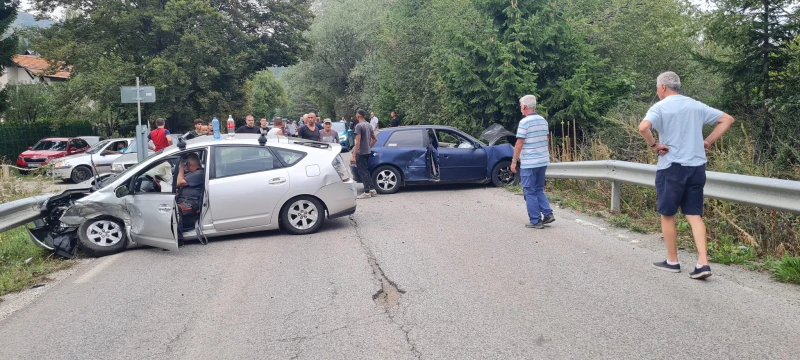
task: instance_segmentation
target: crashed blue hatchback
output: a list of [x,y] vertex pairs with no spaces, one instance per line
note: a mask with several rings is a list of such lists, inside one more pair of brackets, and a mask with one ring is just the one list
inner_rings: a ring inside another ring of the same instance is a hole
[[[472,137],[459,129],[447,126],[405,126],[378,130],[377,142],[372,149],[368,165],[375,190],[381,194],[393,194],[404,186],[415,185],[469,183],[491,183],[496,186],[518,184],[519,178],[510,168],[514,150],[515,135],[498,124],[494,124],[482,132],[480,137],[485,143]],[[352,171],[355,180],[360,181],[357,167],[353,166]]]

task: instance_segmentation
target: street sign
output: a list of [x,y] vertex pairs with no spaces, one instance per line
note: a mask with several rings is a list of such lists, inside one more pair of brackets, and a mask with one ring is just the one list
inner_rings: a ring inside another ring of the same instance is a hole
[[121,102],[124,103],[153,103],[156,101],[155,90],[154,86],[144,86],[138,87],[139,91],[137,91],[137,86],[122,86],[121,89]]

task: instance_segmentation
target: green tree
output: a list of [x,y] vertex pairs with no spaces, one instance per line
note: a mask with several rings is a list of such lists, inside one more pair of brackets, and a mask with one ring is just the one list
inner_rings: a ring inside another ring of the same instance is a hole
[[123,122],[133,122],[135,118],[127,111],[119,108],[119,86],[131,84],[136,76],[141,77],[142,83],[156,87],[157,102],[145,107],[145,116],[165,116],[173,127],[187,127],[192,118],[223,113],[240,114],[247,106],[246,83],[257,71],[272,66],[285,66],[293,64],[306,52],[308,44],[302,35],[311,23],[312,15],[309,11],[309,0],[262,0],[255,2],[189,0],[137,1],[37,0],[34,7],[46,14],[57,7],[65,7],[83,16],[72,16],[48,29],[29,30],[32,48],[47,58],[62,60],[74,66],[73,79],[84,87],[82,92],[113,119],[119,119]]
[[[11,35],[1,40],[0,41],[0,72],[4,71],[5,68],[13,64],[12,58],[16,51],[19,42],[18,37],[14,34]],[[18,4],[16,1],[8,0],[3,0],[0,9],[0,33],[4,34],[8,32],[10,26],[16,18],[17,14],[17,8]],[[7,94],[5,90],[1,90],[0,93],[0,112],[4,111],[7,108],[6,105]]]
[[757,131],[757,139],[765,154],[772,154],[778,144],[776,136],[791,138],[800,134],[797,126],[776,128],[776,122],[780,122],[782,117],[795,116],[797,93],[800,89],[796,64],[798,63],[797,39],[800,34],[800,22],[797,11],[798,2],[789,0],[715,0],[716,9],[710,14],[706,31],[708,40],[722,48],[723,52],[714,57],[704,56],[699,57],[713,69],[724,75],[726,79],[725,89],[729,106],[735,107],[738,114],[745,115]]
[[43,84],[20,84],[8,85],[5,90],[7,98],[6,105],[8,109],[5,114],[6,118],[11,122],[28,124],[43,120],[48,120],[55,114],[57,107],[56,101],[53,92],[53,87]]
[[276,109],[283,108],[288,106],[288,98],[285,90],[282,84],[275,76],[271,70],[263,70],[255,74],[254,78],[249,85],[250,87],[250,107],[253,113],[258,117],[271,117],[276,113]]

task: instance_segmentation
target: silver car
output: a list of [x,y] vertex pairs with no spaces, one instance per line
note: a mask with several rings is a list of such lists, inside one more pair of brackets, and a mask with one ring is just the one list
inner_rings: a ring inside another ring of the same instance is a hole
[[[114,173],[121,173],[126,169],[134,165],[138,162],[137,148],[136,144],[136,140],[134,139],[124,154],[113,161],[110,167],[110,171]],[[173,141],[173,144],[177,144],[178,138],[182,136],[181,134],[170,134]],[[148,148],[147,154],[150,155],[154,152]],[[152,140],[148,143],[152,146]]]
[[[24,199],[0,205],[0,232],[33,221],[34,227],[29,229],[32,241],[65,257],[73,255],[75,245],[93,256],[109,255],[133,246],[146,245],[171,250],[178,250],[177,235],[179,231],[186,240],[197,239],[204,243],[210,237],[276,229],[299,235],[314,233],[322,227],[325,220],[354,214],[356,207],[356,187],[340,155],[340,145],[270,136],[265,144],[259,144],[258,135],[242,134],[231,140],[214,141],[212,137],[201,137],[174,145],[155,153],[122,173],[108,176],[96,186],[87,186],[87,182],[59,194]],[[190,153],[197,154],[205,171],[204,192],[196,222],[179,230],[175,191],[179,162]]]
[[69,180],[76,183],[80,183],[89,179],[96,173],[103,174],[111,171],[111,164],[117,159],[122,156],[123,152],[133,140],[133,138],[115,138],[101,141],[85,152],[56,159],[52,161],[53,166],[52,170],[54,178],[58,179]]

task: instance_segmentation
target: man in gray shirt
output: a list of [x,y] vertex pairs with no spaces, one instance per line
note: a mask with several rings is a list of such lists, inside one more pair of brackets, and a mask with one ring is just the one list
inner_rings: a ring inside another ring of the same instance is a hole
[[373,195],[377,195],[376,191],[373,187],[371,176],[368,168],[368,164],[370,156],[371,148],[377,141],[375,134],[370,124],[365,119],[366,114],[364,110],[358,109],[357,114],[358,123],[354,128],[355,136],[355,144],[353,153],[351,159],[351,164],[356,163],[357,170],[361,181],[364,187],[364,193],[356,197],[359,199],[368,199]]
[[[659,269],[676,273],[681,271],[677,255],[677,231],[675,221],[675,216],[680,208],[691,227],[698,254],[697,264],[689,276],[694,279],[703,279],[712,275],[707,256],[706,228],[702,219],[703,205],[703,190],[705,183],[706,150],[726,132],[734,122],[733,117],[691,98],[679,94],[680,86],[680,78],[673,72],[665,72],[657,77],[657,95],[662,100],[652,106],[639,126],[639,131],[647,143],[659,157],[656,176],[657,210],[661,217],[663,235],[668,254],[666,261],[652,264]],[[715,126],[713,132],[703,140],[703,125]],[[660,141],[656,141],[650,129],[658,131]]]

